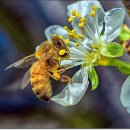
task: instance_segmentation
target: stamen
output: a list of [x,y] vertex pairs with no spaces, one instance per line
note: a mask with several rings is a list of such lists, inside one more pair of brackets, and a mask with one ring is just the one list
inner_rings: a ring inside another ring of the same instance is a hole
[[66,26],[64,26],[64,29],[69,32],[70,32],[69,28]]
[[79,13],[77,13],[76,16],[78,18],[80,18],[81,14]]
[[69,37],[73,38],[74,37],[74,33],[72,32],[70,32],[69,35]]
[[71,14],[73,15],[71,16],[76,16],[76,10],[72,10]]
[[74,21],[73,20],[73,17],[69,17],[68,20],[70,22]]
[[83,28],[84,27],[84,23],[82,22],[81,22],[77,25],[79,25],[79,27]]
[[98,8],[95,4],[93,7],[92,5],[92,10],[95,10],[95,12]]
[[63,39],[63,37],[61,36],[58,37],[61,39]]
[[83,38],[82,34],[78,33],[77,36],[78,40],[79,39]]
[[57,36],[57,34],[53,34],[53,37]]
[[59,55],[61,56],[65,54],[66,53],[65,49],[63,49],[59,51]]
[[70,40],[69,39],[65,39],[65,43],[68,44],[70,43]]
[[75,43],[75,46],[79,47],[77,46],[81,45],[79,43]]
[[57,73],[53,73],[53,77],[58,80],[60,79],[60,75]]
[[87,19],[84,17],[83,17],[79,20],[84,23],[85,23]]
[[70,31],[73,33],[76,31],[73,29]]
[[70,51],[70,49],[71,48],[67,47],[68,51]]
[[90,16],[93,17],[94,17],[96,12],[94,11],[96,10],[92,10],[90,13]]

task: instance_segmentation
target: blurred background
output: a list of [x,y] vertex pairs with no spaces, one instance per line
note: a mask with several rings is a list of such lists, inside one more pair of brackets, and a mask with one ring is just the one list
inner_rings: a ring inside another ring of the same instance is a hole
[[[122,74],[114,67],[100,67],[100,66],[96,68],[99,75],[100,84],[97,90],[95,91],[88,90],[83,98],[80,103],[72,107],[63,107],[53,102],[46,103],[41,101],[36,98],[32,91],[31,86],[26,87],[23,91],[21,88],[22,80],[25,72],[29,69],[19,69],[13,68],[9,70],[5,71],[4,69],[13,62],[33,53],[34,53],[35,47],[40,44],[41,41],[46,40],[44,33],[44,29],[50,25],[58,24],[61,25],[70,25],[67,21],[66,9],[67,5],[74,2],[76,0],[26,0],[5,0],[7,1],[1,0],[0,3],[0,128],[130,128],[130,115],[126,111],[121,104],[120,99],[120,92],[122,84],[126,77]],[[115,7],[124,7],[123,3],[119,0],[111,0],[109,1],[105,0],[100,1],[106,11],[111,9]],[[56,82],[52,80],[54,95],[61,91],[66,86],[60,83],[61,82]],[[65,72],[71,76],[79,69],[78,67]],[[130,55],[126,54],[120,59],[123,59],[130,62]],[[128,14],[126,14],[125,23],[130,26],[130,20]],[[130,4],[128,0],[125,4]]]

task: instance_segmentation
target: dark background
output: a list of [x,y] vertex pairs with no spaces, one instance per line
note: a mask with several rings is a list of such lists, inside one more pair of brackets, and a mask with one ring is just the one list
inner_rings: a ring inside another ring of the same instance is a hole
[[[0,128],[130,128],[130,115],[126,111],[121,104],[120,99],[120,90],[123,83],[126,77],[122,74],[114,67],[100,67],[100,66],[96,68],[99,76],[100,84],[97,90],[95,91],[88,90],[85,95],[83,99],[76,106],[70,107],[63,107],[53,102],[46,103],[42,102],[36,98],[32,91],[31,86],[29,86],[23,90],[21,90],[21,85],[24,74],[28,69],[19,69],[13,68],[9,70],[5,71],[4,70],[6,67],[15,61],[33,53],[36,47],[41,41],[46,40],[44,33],[44,30],[47,26],[56,24],[63,25],[70,25],[67,21],[66,9],[67,5],[74,2],[76,0],[12,0],[1,0],[0,3]],[[106,11],[115,7],[124,7],[120,0],[103,0],[101,2],[103,6]],[[59,82],[52,81],[52,83],[54,94],[59,92],[65,86]],[[78,67],[66,72],[71,76],[79,69]],[[121,59],[126,61],[130,61],[130,57],[127,53]],[[130,26],[130,20],[127,14],[126,15],[125,23]]]

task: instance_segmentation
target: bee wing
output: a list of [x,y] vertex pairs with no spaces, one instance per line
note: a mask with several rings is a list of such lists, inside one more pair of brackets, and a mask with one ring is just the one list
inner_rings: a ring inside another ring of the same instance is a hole
[[18,61],[17,61],[9,66],[4,70],[6,70],[12,67],[21,68],[25,68],[32,64],[36,59],[34,55],[34,54],[27,56]]
[[21,89],[24,89],[30,81],[30,68],[25,74],[23,78]]

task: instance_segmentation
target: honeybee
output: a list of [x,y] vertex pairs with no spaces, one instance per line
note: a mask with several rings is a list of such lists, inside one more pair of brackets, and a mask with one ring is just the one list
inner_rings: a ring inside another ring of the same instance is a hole
[[[25,73],[22,83],[22,89],[24,89],[30,81],[34,94],[41,100],[48,101],[49,101],[52,95],[52,88],[50,80],[50,77],[56,80],[60,80],[62,82],[67,82],[71,81],[71,78],[65,75],[62,75],[62,74],[66,69],[66,67],[60,65],[61,60],[69,58],[69,51],[67,47],[65,45],[62,39],[58,36],[52,36],[50,42],[46,41],[42,42],[34,54],[28,56],[18,61],[17,61],[6,68],[7,69],[12,68],[10,67],[23,68],[30,66],[31,65],[30,69]],[[59,51],[62,51],[62,55],[58,54],[61,52]]]

